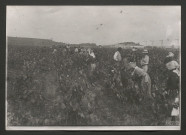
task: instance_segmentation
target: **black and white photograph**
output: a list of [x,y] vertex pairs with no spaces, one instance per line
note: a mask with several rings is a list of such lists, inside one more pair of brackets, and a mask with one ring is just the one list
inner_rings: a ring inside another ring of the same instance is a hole
[[66,5],[60,6],[38,6],[10,5],[6,7],[6,66],[5,115],[5,124],[6,130],[180,130],[181,124],[181,6],[170,5],[156,6],[127,5],[109,6],[79,6]]

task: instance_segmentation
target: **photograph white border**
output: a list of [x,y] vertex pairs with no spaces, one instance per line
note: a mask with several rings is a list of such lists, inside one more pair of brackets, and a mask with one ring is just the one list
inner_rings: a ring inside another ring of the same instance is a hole
[[46,130],[67,130],[71,131],[76,130],[84,130],[84,131],[88,130],[101,131],[106,131],[104,130],[111,131],[121,131],[125,130],[140,131],[144,130],[148,131],[155,130],[180,130],[180,126],[41,126],[33,127],[17,126],[9,126],[11,127],[6,127],[6,130],[43,130],[41,131]]

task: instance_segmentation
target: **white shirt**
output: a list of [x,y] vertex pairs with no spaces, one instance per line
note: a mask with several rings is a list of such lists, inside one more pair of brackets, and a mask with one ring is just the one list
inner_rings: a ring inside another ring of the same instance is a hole
[[122,57],[121,59],[121,55],[119,51],[115,52],[114,56],[114,60],[117,61],[121,61]]
[[75,52],[78,52],[78,48],[75,48]]
[[55,48],[52,53],[58,52],[57,51]]
[[88,54],[94,58],[95,58],[95,56],[94,52],[92,52]]

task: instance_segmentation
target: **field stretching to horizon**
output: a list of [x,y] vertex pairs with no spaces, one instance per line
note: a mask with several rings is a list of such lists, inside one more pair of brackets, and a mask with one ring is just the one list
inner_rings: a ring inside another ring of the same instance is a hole
[[[114,81],[115,74],[111,71],[115,69],[113,57],[116,48],[97,47],[93,49],[96,56],[96,64],[97,66],[93,74],[90,71],[90,66],[89,57],[86,55],[74,52],[75,47],[71,47],[69,51],[65,51],[64,46],[55,46],[57,52],[53,54],[53,47],[8,45],[7,64],[7,122],[8,126],[91,126],[105,126],[109,125],[136,126],[167,126],[171,125],[167,107],[166,99],[162,95],[164,89],[167,77],[167,72],[163,63],[164,59],[170,50],[163,48],[159,48],[153,47],[148,49],[150,59],[148,72],[151,78],[152,84],[152,91],[154,94],[154,98],[141,101],[139,99],[139,90],[131,83],[126,87],[121,86],[122,80]],[[122,58],[129,57],[131,53],[131,49],[122,49]],[[179,63],[179,49],[171,49]],[[137,52],[138,60],[142,57],[140,48]],[[126,77],[128,74],[126,71]]]

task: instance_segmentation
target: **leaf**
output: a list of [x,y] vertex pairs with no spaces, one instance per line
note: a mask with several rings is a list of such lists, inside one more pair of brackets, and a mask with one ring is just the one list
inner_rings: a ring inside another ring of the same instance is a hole
[[64,109],[66,108],[66,105],[63,103],[61,103],[61,108]]

